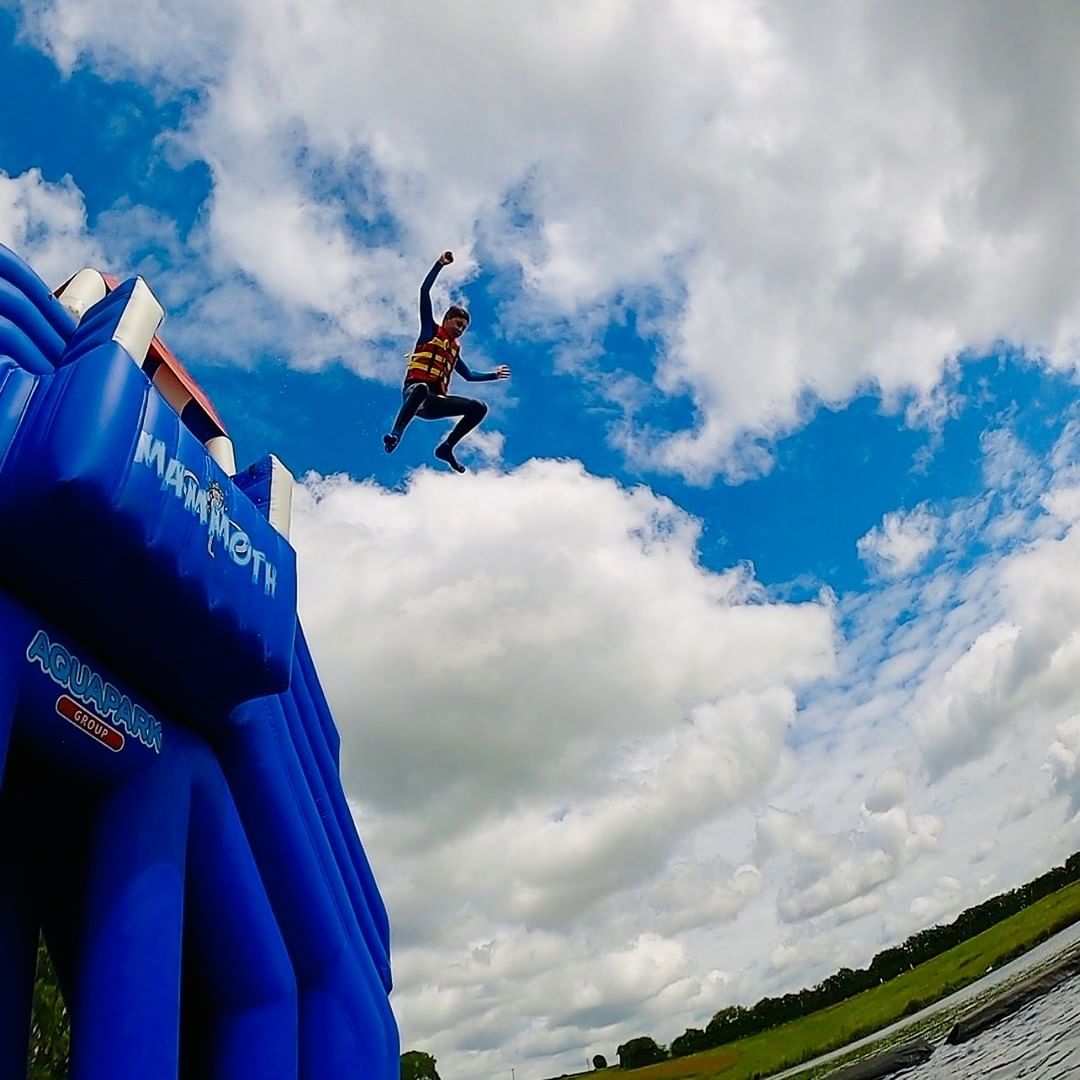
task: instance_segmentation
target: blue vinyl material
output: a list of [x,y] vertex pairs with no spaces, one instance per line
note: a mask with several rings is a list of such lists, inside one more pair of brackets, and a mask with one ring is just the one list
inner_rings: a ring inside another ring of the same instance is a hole
[[341,787],[337,732],[296,614],[296,553],[267,520],[272,473],[266,460],[234,480],[223,472],[114,336],[135,284],[126,281],[75,323],[23,261],[0,245],[0,668],[0,1077],[24,1075],[36,937],[44,931],[72,1017],[71,1080],[97,1080],[398,1078],[399,1045],[392,1011],[389,920]]

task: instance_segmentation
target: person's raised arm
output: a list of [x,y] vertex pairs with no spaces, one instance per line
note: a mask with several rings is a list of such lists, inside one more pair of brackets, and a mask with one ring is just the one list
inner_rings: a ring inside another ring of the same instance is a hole
[[454,258],[452,252],[447,250],[436,261],[421,284],[419,296],[420,340],[427,340],[434,336],[437,325],[434,317],[430,294],[430,290],[442,268],[452,262]]
[[470,382],[479,381],[492,381],[510,378],[511,373],[510,368],[506,365],[499,365],[494,371],[486,373],[472,372],[460,357],[456,360],[455,369],[465,380]]

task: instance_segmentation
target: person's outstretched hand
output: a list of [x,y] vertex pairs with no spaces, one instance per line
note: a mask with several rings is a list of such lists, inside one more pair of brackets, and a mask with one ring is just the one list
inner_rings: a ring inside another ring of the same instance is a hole
[[440,256],[438,260],[440,264],[445,265],[452,263],[454,260],[453,251],[447,250]]
[[499,365],[495,370],[496,379],[508,379],[511,375],[511,369],[506,365]]

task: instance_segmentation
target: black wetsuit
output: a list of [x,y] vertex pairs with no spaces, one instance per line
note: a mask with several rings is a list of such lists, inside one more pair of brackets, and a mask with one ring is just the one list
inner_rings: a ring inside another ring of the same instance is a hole
[[[432,420],[460,417],[459,421],[441,445],[440,450],[445,450],[455,468],[461,468],[453,462],[452,451],[459,441],[479,424],[487,413],[487,405],[479,400],[442,393],[432,384],[415,381],[403,385],[403,403],[388,439],[393,439],[393,445],[387,444],[388,451],[395,446],[408,423],[415,417]],[[433,339],[439,329],[433,314],[430,290],[444,264],[437,260],[421,284],[419,298],[420,330],[414,351]],[[497,380],[497,373],[478,373],[471,371],[459,356],[453,369],[467,381],[473,382]]]

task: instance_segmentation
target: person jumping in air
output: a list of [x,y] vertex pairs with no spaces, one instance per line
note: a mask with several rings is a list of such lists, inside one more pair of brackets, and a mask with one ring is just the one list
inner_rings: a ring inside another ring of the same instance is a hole
[[501,364],[491,373],[472,372],[460,357],[459,338],[469,324],[468,311],[454,304],[447,309],[441,324],[435,323],[429,291],[442,268],[453,261],[453,253],[447,250],[437,260],[421,284],[419,297],[420,331],[414,350],[409,354],[403,389],[403,403],[390,433],[383,436],[385,452],[392,453],[398,445],[405,429],[413,418],[432,420],[461,417],[445,440],[436,447],[433,455],[461,474],[466,471],[453,453],[460,440],[476,427],[487,413],[487,405],[483,401],[448,394],[451,377],[455,371],[469,382],[500,380],[510,378],[510,367]]

